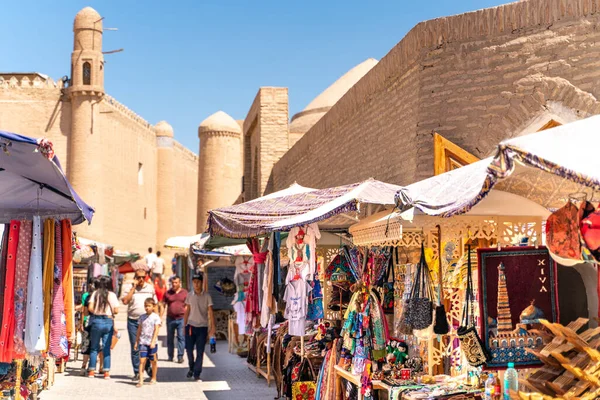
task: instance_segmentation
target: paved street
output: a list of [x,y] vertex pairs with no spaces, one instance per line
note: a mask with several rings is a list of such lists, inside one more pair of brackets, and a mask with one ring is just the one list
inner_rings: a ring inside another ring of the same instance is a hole
[[245,360],[227,352],[227,342],[218,341],[217,354],[205,354],[204,369],[202,376],[203,381],[198,383],[186,380],[187,360],[183,365],[166,361],[166,329],[162,328],[160,337],[158,383],[154,385],[147,385],[142,388],[136,388],[135,383],[131,381],[132,370],[129,355],[129,345],[124,316],[117,320],[117,327],[121,334],[121,338],[112,354],[111,381],[106,381],[100,377],[90,378],[81,376],[81,359],[76,363],[70,362],[64,374],[56,374],[55,385],[48,390],[41,393],[40,400],[60,400],[69,399],[104,400],[160,399],[195,400],[201,399],[216,400],[271,399],[275,397],[276,391],[272,384],[268,388],[265,379],[259,378],[246,367]]

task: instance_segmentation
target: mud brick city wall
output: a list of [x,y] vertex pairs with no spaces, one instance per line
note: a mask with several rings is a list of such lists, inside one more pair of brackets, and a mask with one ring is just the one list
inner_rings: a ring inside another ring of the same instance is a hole
[[324,187],[350,183],[371,177],[395,184],[407,184],[433,175],[433,132],[437,132],[479,157],[488,156],[500,140],[524,133],[536,118],[542,118],[544,113],[562,115],[567,120],[600,113],[598,78],[600,74],[600,0],[529,0],[459,15],[419,23],[316,124],[282,157],[273,170],[271,191],[285,188],[295,181],[308,187]]
[[14,80],[0,79],[0,130],[2,130],[36,138],[41,137],[46,137],[53,143],[55,152],[59,155],[63,169],[68,170],[68,140],[71,129],[71,103],[62,101],[61,90],[54,81],[44,82],[40,80],[32,82],[25,78],[25,82]]
[[[69,143],[71,135],[72,119],[71,101],[64,93],[61,82],[36,78],[32,81],[25,77],[20,79],[0,77],[0,129],[36,138],[46,137],[53,143],[55,151],[67,175],[70,168],[88,168],[93,164],[103,172],[84,183],[96,189],[94,199],[84,199],[96,208],[93,225],[82,224],[74,227],[80,236],[110,244],[121,250],[136,251],[144,254],[149,246],[161,248],[164,237],[196,234],[198,157],[174,140],[172,171],[167,171],[168,179],[174,179],[176,189],[172,193],[174,207],[159,211],[157,200],[159,185],[157,177],[158,163],[157,139],[153,126],[113,98],[107,95],[98,103],[93,126],[94,143],[101,143],[84,166],[69,166]],[[158,213],[165,213],[172,222],[168,231],[158,237]],[[143,182],[138,182],[138,169],[141,162]],[[172,253],[167,251],[165,256],[170,257]],[[85,188],[74,189],[85,192]]]

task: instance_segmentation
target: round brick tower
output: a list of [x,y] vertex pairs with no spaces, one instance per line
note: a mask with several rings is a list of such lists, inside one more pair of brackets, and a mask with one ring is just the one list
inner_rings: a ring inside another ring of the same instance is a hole
[[199,126],[198,133],[200,141],[198,181],[198,205],[197,228],[198,232],[204,232],[207,227],[206,224],[209,210],[220,207],[231,205],[235,202],[241,193],[242,181],[242,166],[240,157],[241,151],[241,128],[234,119],[221,110],[205,119]]
[[176,207],[175,196],[176,187],[175,178],[173,175],[174,167],[173,140],[174,135],[172,126],[165,121],[160,121],[155,125],[154,129],[156,133],[157,147],[157,221],[158,225],[157,234],[157,243],[161,249],[168,238],[177,234],[174,227]]
[[[70,98],[72,107],[71,124],[68,152],[68,177],[74,188],[82,198],[94,205],[96,212],[94,219],[94,232],[102,238],[103,230],[103,221],[107,214],[100,193],[102,186],[102,164],[99,159],[103,151],[102,133],[94,127],[94,121],[98,121],[100,102],[104,95],[104,63],[102,51],[102,37],[103,33],[102,18],[92,7],[86,7],[77,13],[74,22],[74,43],[71,61],[71,82],[67,92]],[[85,235],[87,228],[78,226],[78,233]]]

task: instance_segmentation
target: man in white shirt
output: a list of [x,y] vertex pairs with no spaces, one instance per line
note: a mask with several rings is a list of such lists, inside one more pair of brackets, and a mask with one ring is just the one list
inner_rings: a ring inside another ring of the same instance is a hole
[[[203,277],[202,273],[196,273],[193,277],[193,284],[194,290],[188,293],[185,303],[186,307],[184,312],[185,342],[189,368],[187,378],[197,381],[201,381],[200,376],[202,371],[204,350],[206,345],[207,337],[215,337],[215,323],[213,311],[213,303],[211,298],[207,291],[203,290]],[[197,351],[194,357],[194,350]]]
[[135,282],[129,287],[123,289],[123,294],[121,298],[122,302],[128,306],[127,311],[128,317],[127,326],[131,349],[131,360],[134,372],[134,381],[139,381],[139,368],[140,364],[139,351],[134,349],[136,341],[140,315],[145,314],[144,302],[148,298],[152,298],[157,302],[154,285],[146,281],[146,270],[140,269],[135,271]]
[[162,277],[164,273],[164,268],[165,262],[163,258],[161,258],[161,252],[157,251],[156,255],[157,257],[154,262],[154,268],[152,269],[153,277],[153,281],[157,278],[162,279]]
[[154,267],[155,262],[157,258],[157,255],[154,253],[152,247],[148,248],[148,253],[144,258],[145,263],[148,267],[150,272],[151,271],[152,271]]

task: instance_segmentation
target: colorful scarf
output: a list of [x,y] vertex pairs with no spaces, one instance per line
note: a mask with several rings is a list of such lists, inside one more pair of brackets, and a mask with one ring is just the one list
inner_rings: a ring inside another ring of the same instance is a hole
[[10,224],[4,224],[3,228],[2,246],[0,258],[0,322],[2,319],[4,300],[5,285],[6,271],[6,265],[8,249],[8,242],[9,238]]
[[51,313],[54,271],[54,261],[55,245],[54,241],[55,233],[55,221],[52,219],[47,219],[44,223],[44,239],[43,278],[43,290],[44,312],[43,316],[46,347],[46,352],[50,343],[50,329]]
[[41,220],[39,216],[33,216],[32,242],[30,264],[28,277],[27,290],[27,303],[25,329],[25,347],[29,355],[35,356],[46,350],[46,337],[44,327],[44,305],[43,300],[44,296],[43,292],[42,253],[42,241]]
[[28,277],[29,273],[32,241],[32,221],[22,221],[20,227],[17,253],[15,279],[14,300],[15,329],[14,336],[14,359],[24,359],[26,352],[24,341],[24,334],[26,314]]
[[335,339],[330,350],[326,354],[318,379],[318,386],[316,392],[316,400],[335,400],[335,380],[336,372],[335,367],[337,363],[336,360],[336,355],[337,339]]
[[14,220],[10,222],[6,268],[5,288],[2,321],[2,325],[0,333],[0,362],[9,363],[13,361],[14,335],[15,320],[14,309],[14,294],[15,274],[17,253],[19,237],[20,221]]
[[[63,260],[62,265],[64,300],[66,319],[66,331],[68,340],[74,340],[76,331],[75,329],[74,314],[75,310],[74,297],[73,269],[72,256],[72,228],[71,221],[67,219],[61,221],[62,233],[62,254]],[[114,274],[115,278],[118,274]],[[116,285],[112,286],[116,288]]]
[[62,270],[62,230],[60,224],[55,224],[55,259],[53,281],[53,296],[51,312],[51,320],[50,343],[49,350],[51,355],[57,358],[65,357],[68,353],[68,342],[66,336],[66,320],[64,310]]

